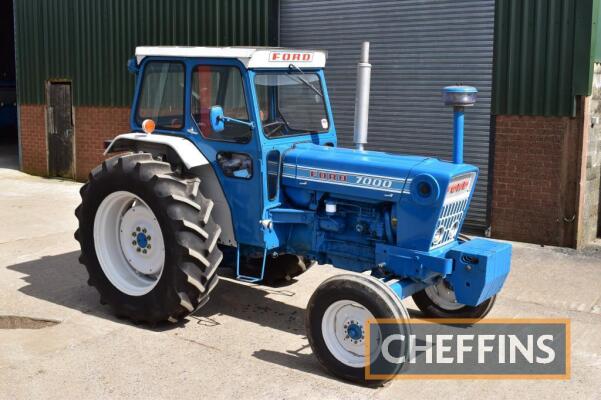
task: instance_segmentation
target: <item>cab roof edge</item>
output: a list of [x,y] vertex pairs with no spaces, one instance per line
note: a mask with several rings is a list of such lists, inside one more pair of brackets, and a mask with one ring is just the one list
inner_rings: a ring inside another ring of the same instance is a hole
[[146,57],[162,57],[203,58],[233,58],[237,59],[244,64],[246,68],[287,68],[289,63],[294,63],[303,68],[321,68],[325,67],[327,56],[327,51],[320,50],[298,49],[294,49],[275,47],[198,47],[176,46],[141,46],[136,48],[135,54],[138,64]]

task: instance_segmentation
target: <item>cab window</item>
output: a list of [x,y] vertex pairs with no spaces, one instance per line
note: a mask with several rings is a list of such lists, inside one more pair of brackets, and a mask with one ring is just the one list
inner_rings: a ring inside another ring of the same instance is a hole
[[238,68],[229,66],[201,65],[194,68],[192,72],[191,109],[193,118],[196,122],[201,133],[207,139],[245,143],[250,140],[252,132],[250,127],[235,123],[225,122],[224,130],[220,132],[214,132],[211,128],[209,117],[211,106],[222,106],[225,116],[245,121],[249,121],[248,113],[241,72]]
[[184,64],[177,62],[165,62],[153,61],[147,63],[144,69],[144,74],[140,97],[137,107],[136,118],[137,125],[141,125],[145,119],[150,119],[154,120],[157,129],[172,130],[178,130],[183,127],[184,115],[185,83]]
[[254,82],[258,100],[261,123],[264,133],[268,138],[328,132],[329,127],[329,121],[319,74],[291,70],[286,72],[258,72]]

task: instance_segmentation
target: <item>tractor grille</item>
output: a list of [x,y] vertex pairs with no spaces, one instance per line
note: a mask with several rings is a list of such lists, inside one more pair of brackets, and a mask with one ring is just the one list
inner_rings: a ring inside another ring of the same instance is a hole
[[458,228],[462,225],[467,209],[469,203],[472,187],[475,183],[475,173],[468,173],[453,178],[448,187],[443,206],[436,228],[435,232],[443,228],[444,230],[441,241],[437,244],[432,243],[431,249],[438,248],[447,245],[455,240],[459,232]]
[[443,246],[455,240],[457,232],[451,237],[451,230],[456,221],[460,225],[462,223],[468,202],[469,202],[469,198],[465,198],[460,200],[444,205],[437,227],[443,226],[445,230],[442,241],[431,248],[435,248]]

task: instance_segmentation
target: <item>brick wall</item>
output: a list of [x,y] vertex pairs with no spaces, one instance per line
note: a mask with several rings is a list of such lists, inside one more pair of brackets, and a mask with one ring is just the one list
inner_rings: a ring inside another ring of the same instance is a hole
[[[85,181],[90,170],[103,160],[104,141],[113,138],[118,134],[129,132],[129,108],[97,107],[75,107],[74,111],[75,153],[75,179]],[[20,105],[20,131],[22,154],[23,170],[28,173],[45,176],[48,174],[47,156],[46,125],[45,119],[46,105]]]
[[37,175],[46,175],[48,170],[47,163],[46,121],[45,118],[45,106],[41,105],[21,105],[19,109],[20,121],[19,120],[20,142],[23,150],[22,155],[22,168],[24,172]]
[[572,246],[574,239],[574,221],[577,192],[577,125],[574,118],[564,117],[522,116],[496,116],[496,128],[494,150],[491,221],[491,234],[497,238],[552,245]]
[[126,108],[96,107],[76,107],[74,116],[75,126],[76,180],[85,181],[90,171],[103,160],[104,144],[105,140],[114,138],[118,134],[125,133],[130,131],[129,121],[130,109]]

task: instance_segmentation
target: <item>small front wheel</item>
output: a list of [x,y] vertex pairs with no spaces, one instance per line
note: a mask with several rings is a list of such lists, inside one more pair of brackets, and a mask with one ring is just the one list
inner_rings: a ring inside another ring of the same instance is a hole
[[[309,342],[317,359],[326,370],[344,379],[365,384],[381,384],[383,380],[367,380],[365,370],[367,361],[373,362],[380,353],[381,346],[371,347],[368,355],[366,343],[369,339],[366,334],[367,320],[384,319],[382,318],[399,320],[398,324],[393,325],[394,334],[409,335],[409,326],[407,322],[409,315],[399,299],[385,284],[370,276],[358,274],[345,274],[332,277],[321,284],[313,294],[307,306],[306,319],[306,328]],[[370,325],[375,335],[380,335],[373,341],[381,344],[384,338],[378,324]],[[390,375],[398,372],[403,366],[399,364]],[[404,353],[404,349],[399,350]]]
[[454,290],[452,286],[448,281],[443,279],[436,284],[428,287],[419,292],[415,293],[412,297],[417,306],[426,318],[463,318],[482,319],[489,313],[496,300],[496,296],[493,296],[477,306],[470,306],[457,302]]

